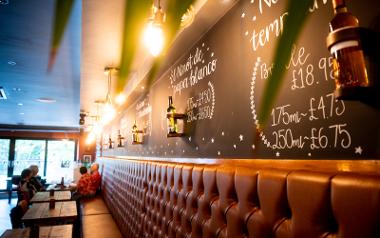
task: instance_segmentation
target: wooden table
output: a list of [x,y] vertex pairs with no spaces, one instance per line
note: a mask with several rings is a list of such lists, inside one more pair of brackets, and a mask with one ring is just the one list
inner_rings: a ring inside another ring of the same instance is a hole
[[[72,238],[73,227],[74,226],[70,224],[68,225],[48,226],[44,226],[39,228],[39,238]],[[7,230],[2,234],[0,238],[29,238],[30,236],[30,228],[25,228],[21,229],[17,229]]]
[[55,209],[49,209],[49,202],[39,203],[34,203],[23,216],[22,220],[26,226],[53,225],[57,224],[61,224],[74,223],[77,217],[77,209],[75,201],[67,201],[63,202],[55,202]]
[[37,192],[33,197],[30,202],[32,203],[49,202],[51,198],[53,198],[57,201],[70,201],[71,199],[71,192],[69,191],[55,191],[53,197],[50,197],[50,192],[46,191],[42,192]]

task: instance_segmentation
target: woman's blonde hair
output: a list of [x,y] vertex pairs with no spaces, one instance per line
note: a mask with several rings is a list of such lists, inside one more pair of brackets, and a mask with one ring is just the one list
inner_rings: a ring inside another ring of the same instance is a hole
[[28,168],[32,171],[32,176],[36,176],[38,173],[39,169],[37,165],[32,165]]

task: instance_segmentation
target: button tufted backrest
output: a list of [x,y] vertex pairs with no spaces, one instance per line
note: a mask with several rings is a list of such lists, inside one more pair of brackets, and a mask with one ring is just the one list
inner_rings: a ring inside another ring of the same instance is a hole
[[380,237],[380,176],[338,172],[319,172],[302,170],[263,168],[252,163],[252,166],[242,167],[231,165],[210,165],[173,163],[102,158],[97,161],[103,166],[102,193],[107,205],[125,237],[174,237],[178,238],[202,237],[235,238],[244,237],[295,238],[334,237],[345,238],[357,237],[364,238]]

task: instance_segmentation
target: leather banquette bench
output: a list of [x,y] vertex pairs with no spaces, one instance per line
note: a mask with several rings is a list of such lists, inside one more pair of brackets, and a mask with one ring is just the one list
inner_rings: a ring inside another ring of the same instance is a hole
[[[313,169],[285,168],[275,164],[265,166],[253,162],[246,166],[237,165],[233,162],[226,164],[205,164],[143,161],[130,159],[99,158],[98,161],[102,170],[102,196],[110,212],[107,219],[112,215],[121,233],[125,237],[233,237],[298,237],[302,238],[327,237],[365,238],[370,237],[380,237],[380,178],[379,174],[363,173],[351,173],[338,171],[318,172]],[[95,216],[92,221],[86,223],[96,222]]]

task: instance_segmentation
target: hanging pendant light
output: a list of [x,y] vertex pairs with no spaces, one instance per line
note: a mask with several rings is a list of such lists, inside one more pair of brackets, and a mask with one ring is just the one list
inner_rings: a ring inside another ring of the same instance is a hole
[[111,67],[106,67],[105,70],[105,74],[107,74],[108,78],[108,85],[107,92],[104,104],[103,106],[103,110],[101,120],[102,124],[106,124],[112,120],[116,115],[116,108],[115,110],[112,100],[111,93],[111,89],[112,77],[111,79],[112,72],[113,70],[117,70],[117,68]]
[[163,48],[164,44],[164,39],[163,24],[165,20],[165,16],[161,8],[160,4],[160,0],[158,0],[158,7],[156,7],[153,3],[152,9],[152,13],[145,30],[143,36],[143,40],[144,44],[149,51],[153,56],[158,56],[161,52]]

